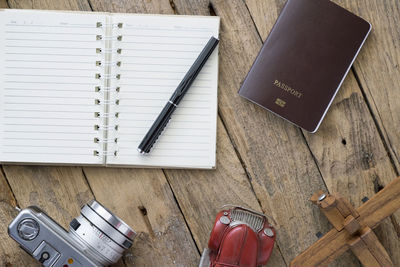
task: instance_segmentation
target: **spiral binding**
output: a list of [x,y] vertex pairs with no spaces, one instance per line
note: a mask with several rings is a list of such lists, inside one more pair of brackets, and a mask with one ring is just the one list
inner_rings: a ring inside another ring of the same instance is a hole
[[[103,99],[95,99],[94,104],[97,105],[108,105],[112,103],[119,105],[120,101],[117,97],[120,91],[120,87],[117,81],[121,79],[121,74],[119,73],[114,75],[108,74],[95,73],[95,79],[99,80],[99,84],[94,87],[95,92],[103,94]],[[111,129],[118,131],[119,125],[117,124],[110,126],[104,126],[98,124],[94,125],[94,130],[102,133],[103,138],[98,137],[94,137],[93,142],[97,144],[112,144],[116,145],[118,142],[118,137],[116,137],[111,140],[105,138],[104,131]],[[96,34],[96,40],[100,42],[121,42],[123,37],[119,34],[105,37],[101,34]],[[104,48],[96,48],[96,54],[104,54],[104,58],[107,58],[107,54],[122,54],[122,49],[118,47],[109,49],[104,46]],[[107,63],[101,61],[103,60],[98,60],[95,62],[95,66],[104,68],[114,66],[117,68],[121,67],[121,61],[114,61]],[[99,28],[108,27],[121,29],[123,27],[123,23],[109,23],[97,22],[95,27]],[[93,155],[98,157],[111,156],[117,156],[117,147],[113,152],[94,150]],[[105,120],[109,119],[111,114],[104,109],[103,112],[94,112],[94,117],[103,120],[103,125]],[[108,93],[115,89],[116,100],[106,100],[104,99],[106,95],[110,96]],[[111,82],[106,83],[105,80],[113,80],[117,82],[116,86],[110,87]],[[113,115],[117,120],[119,116],[119,112],[115,112]]]
[[94,156],[117,156],[118,151],[116,150],[113,152],[112,153],[108,152],[104,152],[104,150],[101,154],[98,150],[94,150],[93,152]]

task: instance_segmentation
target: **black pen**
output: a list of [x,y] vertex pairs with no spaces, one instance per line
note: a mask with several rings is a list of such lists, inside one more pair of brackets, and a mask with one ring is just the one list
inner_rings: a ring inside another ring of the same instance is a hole
[[161,112],[156,119],[138,147],[138,151],[142,154],[149,153],[152,147],[165,127],[169,121],[173,112],[184,96],[199,73],[209,57],[212,53],[217,45],[219,40],[213,37],[212,36],[197,58],[178,86],[173,94]]

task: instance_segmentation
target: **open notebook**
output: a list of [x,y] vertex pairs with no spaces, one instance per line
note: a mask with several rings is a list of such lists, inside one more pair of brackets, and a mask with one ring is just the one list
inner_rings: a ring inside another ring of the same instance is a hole
[[137,151],[138,145],[174,90],[211,36],[218,37],[219,17],[152,15],[19,10],[0,10],[0,162],[13,162],[35,164],[60,164],[200,168],[215,168],[216,140],[218,61],[218,49],[213,53],[179,106],[149,155],[140,155]]

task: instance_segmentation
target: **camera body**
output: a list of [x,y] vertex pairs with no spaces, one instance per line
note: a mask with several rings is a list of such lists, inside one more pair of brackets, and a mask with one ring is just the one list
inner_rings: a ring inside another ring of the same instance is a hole
[[97,267],[106,266],[116,263],[120,258],[125,250],[132,246],[133,239],[136,234],[131,228],[96,201],[90,203],[82,207],[80,216],[72,220],[70,224],[70,231],[68,232],[38,207],[32,206],[22,210],[10,224],[8,228],[9,235],[29,254],[45,266],[58,267]]

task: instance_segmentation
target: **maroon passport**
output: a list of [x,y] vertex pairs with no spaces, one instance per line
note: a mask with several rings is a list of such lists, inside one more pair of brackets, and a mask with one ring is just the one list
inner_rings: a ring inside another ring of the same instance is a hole
[[245,79],[238,93],[243,97],[265,108],[310,132],[315,132],[321,123],[338,90],[368,35],[371,29],[371,24],[328,0],[288,0]]

